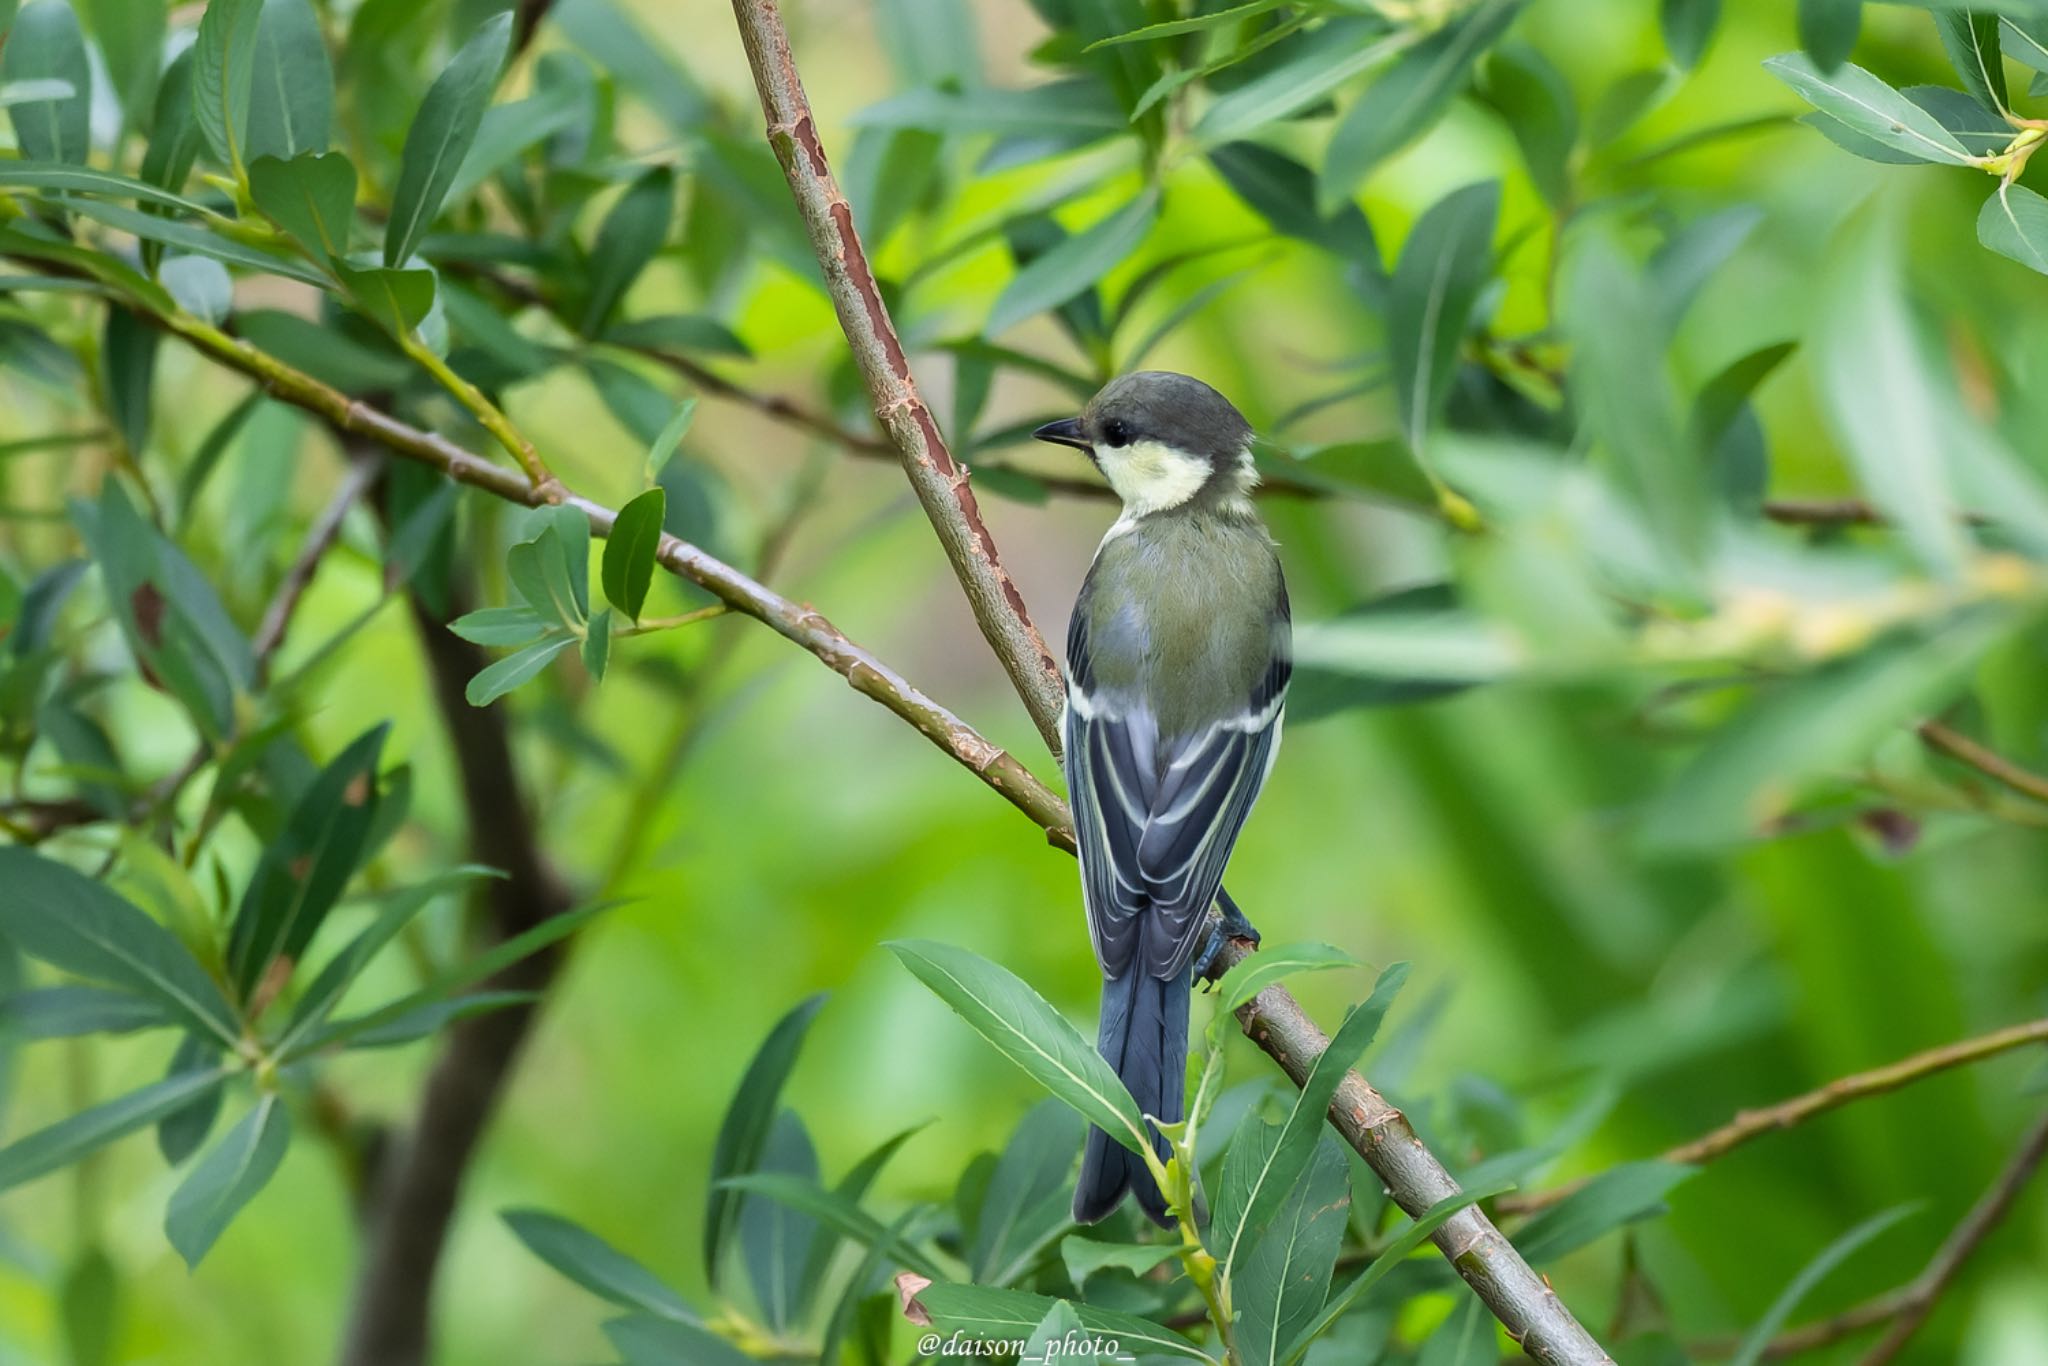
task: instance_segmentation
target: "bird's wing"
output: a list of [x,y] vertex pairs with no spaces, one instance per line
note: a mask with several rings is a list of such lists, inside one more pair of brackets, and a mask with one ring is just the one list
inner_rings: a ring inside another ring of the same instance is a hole
[[1103,694],[1094,688],[1084,616],[1077,612],[1069,637],[1069,693],[1064,724],[1065,763],[1083,873],[1084,896],[1094,948],[1105,972],[1120,976],[1136,958],[1151,977],[1177,977],[1199,948],[1207,909],[1215,897],[1232,848],[1270,769],[1279,736],[1291,664],[1281,649],[1239,711],[1194,734],[1170,741],[1171,753],[1161,753],[1157,719],[1141,699]]

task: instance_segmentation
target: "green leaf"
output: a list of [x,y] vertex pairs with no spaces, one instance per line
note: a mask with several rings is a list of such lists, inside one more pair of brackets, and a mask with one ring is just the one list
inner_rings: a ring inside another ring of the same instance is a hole
[[656,167],[631,183],[604,220],[591,251],[588,289],[580,329],[587,337],[600,334],[626,292],[662,246],[674,214],[674,172],[667,167]]
[[[832,1189],[835,1198],[858,1207],[870,1186],[895,1153],[913,1136],[927,1126],[921,1123],[907,1128],[885,1140],[853,1165]],[[799,1277],[799,1313],[808,1306],[822,1285],[844,1237],[839,1231],[824,1223],[815,1223]],[[869,1256],[875,1256],[887,1243],[870,1246]]]
[[2002,16],[1999,20],[2002,53],[2036,72],[2048,72],[2048,17],[2024,17]]
[[276,958],[298,960],[357,870],[378,805],[376,771],[389,723],[365,732],[337,756],[306,789],[294,807],[281,833],[265,848],[243,896],[230,932],[229,961],[235,984],[246,1000]]
[[1407,705],[1443,697],[1513,673],[1518,661],[1513,647],[1492,626],[1462,608],[1452,584],[1426,583],[1373,598],[1301,633],[1288,706],[1290,719],[1305,723],[1352,708]]
[[558,1216],[535,1210],[516,1209],[503,1211],[500,1216],[516,1237],[539,1259],[578,1285],[621,1307],[643,1310],[663,1318],[686,1323],[698,1321],[687,1303],[647,1268],[595,1234]]
[[1319,185],[1319,199],[1326,209],[1350,199],[1358,186],[1375,166],[1421,134],[1465,85],[1477,56],[1494,44],[1520,11],[1520,0],[1483,0],[1475,7],[1400,56],[1363,94],[1338,123],[1328,146]]
[[1872,502],[1898,527],[1923,564],[1941,577],[1958,575],[1969,549],[1948,481],[1946,453],[1953,425],[1969,421],[1942,379],[1944,375],[1903,294],[1898,242],[1888,223],[1866,224],[1836,256],[1822,293],[1814,352],[1826,414]]
[[1765,347],[1732,361],[1703,385],[1693,404],[1689,420],[1689,445],[1705,454],[1711,483],[1726,502],[1742,512],[1753,513],[1762,505],[1768,482],[1768,452],[1749,400],[1756,389],[1796,348],[1796,343],[1787,342]]
[[609,656],[612,614],[608,607],[592,615],[587,624],[582,643],[581,656],[586,669],[594,679],[601,681],[605,672]]
[[577,642],[577,638],[565,631],[548,636],[494,663],[477,673],[466,686],[465,697],[470,705],[480,707],[489,705],[539,674],[554,657]]
[[[937,1282],[919,1291],[917,1297],[941,1332],[957,1331],[977,1341],[1026,1341],[1060,1301],[1045,1296],[1004,1289]],[[1072,1309],[1087,1333],[1115,1339],[1124,1351],[1142,1358],[1153,1354],[1213,1363],[1213,1359],[1175,1332],[1137,1316],[1086,1304],[1073,1304]]]
[[[793,1110],[785,1108],[777,1113],[756,1174],[739,1180],[772,1179],[790,1183],[800,1195],[788,1199],[759,1190],[743,1193],[739,1230],[740,1251],[754,1300],[769,1330],[787,1334],[799,1324],[806,1295],[802,1278],[810,1245],[821,1227],[829,1226],[806,1204],[812,1193],[856,1221],[868,1221],[855,1204],[820,1189],[817,1155],[806,1126]],[[857,1234],[856,1224],[841,1221],[836,1226]]]
[[276,1093],[266,1094],[193,1168],[170,1197],[165,1224],[166,1237],[191,1269],[195,1268],[237,1213],[268,1183],[288,1150],[290,1135],[289,1114]]
[[248,168],[251,196],[257,208],[319,259],[336,265],[346,262],[357,184],[357,173],[346,155],[336,152],[299,154],[286,161],[269,155],[257,158]]
[[[83,1250],[66,1271],[59,1295],[59,1309],[66,1352],[66,1366],[111,1366],[116,1361],[115,1344],[122,1331],[119,1273],[110,1258],[96,1246]],[[4,31],[5,4],[0,2],[0,31]]]
[[72,869],[23,847],[0,848],[0,934],[26,953],[64,971],[123,988],[162,1004],[175,1019],[232,1047],[241,1032],[232,1007],[198,962],[167,930],[101,884]]
[[34,0],[19,13],[0,50],[0,85],[32,81],[60,81],[69,86],[69,94],[50,93],[38,98],[13,98],[7,111],[23,156],[32,161],[84,164],[90,152],[91,69],[78,19],[67,0]]
[[925,1276],[937,1277],[941,1270],[915,1247],[891,1235],[887,1228],[853,1203],[809,1180],[781,1172],[755,1171],[720,1179],[715,1185],[729,1191],[760,1196],[806,1215],[862,1246],[886,1245],[893,1260]]
[[890,942],[885,945],[921,980],[1004,1055],[1057,1098],[1132,1152],[1151,1152],[1149,1135],[1137,1105],[1112,1068],[1076,1029],[1028,985],[1002,967],[954,946],[915,940]]
[[976,1283],[1000,1286],[1010,1284],[1025,1274],[1050,1241],[1072,1225],[1070,1183],[1086,1129],[1071,1109],[1050,1097],[1033,1106],[1021,1120],[992,1169],[970,1221],[966,1263]]
[[757,1360],[722,1337],[694,1324],[647,1315],[634,1315],[606,1322],[603,1332],[622,1359],[623,1366],[675,1366],[679,1362],[693,1366],[753,1366]]
[[403,1012],[385,1014],[381,1021],[351,1031],[347,1046],[352,1050],[372,1050],[406,1045],[437,1034],[451,1024],[483,1014],[532,1004],[540,999],[540,993],[532,991],[477,991],[460,993],[443,999],[418,1001]]
[[267,156],[288,160],[303,154],[324,152],[328,149],[334,100],[334,78],[318,19],[307,0],[264,0],[254,38],[252,80],[244,160]]
[[1996,14],[1979,12],[1941,11],[1933,16],[1944,48],[1968,93],[1992,110],[2003,111],[2010,107],[2000,47],[2000,20]]
[[1495,1366],[1499,1358],[1494,1331],[1484,1304],[1474,1298],[1467,1298],[1460,1307],[1433,1332],[1416,1359],[1416,1366]]
[[1393,275],[1387,323],[1389,358],[1401,427],[1411,450],[1420,456],[1426,449],[1429,431],[1450,389],[1468,319],[1492,273],[1492,241],[1499,204],[1500,184],[1491,181],[1469,185],[1444,197],[1423,214],[1404,245]]
[[1237,1315],[1235,1341],[1244,1366],[1280,1366],[1287,1346],[1312,1321],[1324,1303],[1350,1214],[1349,1165],[1344,1148],[1327,1132],[1315,1145],[1309,1162],[1251,1254],[1234,1267],[1230,1279],[1230,1302]]
[[1157,221],[1160,199],[1157,189],[1148,187],[1119,210],[1030,260],[1007,285],[994,306],[983,334],[991,337],[1081,294],[1136,251]]
[[436,289],[436,277],[431,270],[417,268],[359,267],[337,262],[335,268],[353,303],[385,330],[396,336],[410,335],[432,312]]
[[1151,41],[1224,26],[1279,8],[1287,0],[1244,0],[1244,2],[1221,9],[1185,18],[1154,23],[1091,42],[1082,51],[1092,52],[1105,47],[1130,43]]
[[1666,46],[1676,64],[1689,71],[1698,66],[1711,42],[1720,17],[1721,0],[1661,0],[1660,20]]
[[1854,1226],[1831,1243],[1796,1275],[1730,1359],[1730,1366],[1755,1366],[1766,1357],[1771,1342],[1807,1295],[1838,1267],[1875,1238],[1917,1210],[1918,1205],[1908,1204],[1892,1208]]
[[179,1074],[75,1115],[0,1148],[0,1190],[9,1189],[70,1164],[118,1138],[149,1125],[219,1087],[228,1074],[227,1068],[218,1067],[204,1071]]
[[1797,23],[1801,45],[1816,67],[1832,73],[1843,64],[1856,44],[1860,28],[1861,0],[1798,0]]
[[468,613],[449,624],[449,629],[461,638],[483,646],[498,648],[520,646],[531,642],[548,628],[549,624],[526,606],[485,608]]
[[1983,246],[2041,273],[2048,274],[2048,199],[2022,185],[2002,185],[1985,203],[1977,221],[1978,239]]
[[1304,165],[1259,143],[1234,142],[1209,150],[1209,162],[1237,194],[1278,233],[1312,243],[1342,260],[1361,266],[1370,280],[1381,281],[1384,273],[1373,231],[1356,204],[1341,204],[1334,214],[1324,214],[1316,203],[1314,174]]
[[1175,1245],[1166,1243],[1134,1244],[1115,1244],[1099,1242],[1076,1234],[1067,1237],[1060,1243],[1062,1262],[1074,1287],[1084,1291],[1087,1280],[1104,1269],[1121,1269],[1139,1278],[1175,1257],[1179,1250]]
[[[206,1090],[162,1117],[156,1124],[157,1147],[166,1163],[175,1166],[181,1164],[203,1144],[217,1120],[223,1099],[223,1088]],[[221,1050],[217,1043],[199,1034],[188,1033],[181,1039],[166,1068],[166,1082],[214,1071],[220,1066]]]
[[928,89],[910,91],[857,111],[847,122],[855,128],[911,128],[958,135],[985,133],[1042,135],[1064,131],[1105,134],[1124,131],[1127,117],[1097,81],[1075,79],[1019,90],[980,88],[967,93]]
[[217,161],[239,171],[243,166],[253,87],[256,38],[264,0],[209,0],[197,32],[191,88],[197,125]]
[[784,1086],[800,1052],[807,1029],[826,998],[821,994],[807,998],[779,1020],[749,1063],[722,1121],[713,1154],[703,1236],[704,1266],[708,1283],[719,1286],[726,1248],[738,1226],[741,1202],[723,1183],[729,1178],[755,1172],[769,1135]]
[[475,137],[446,196],[458,202],[465,199],[492,176],[513,163],[526,150],[575,126],[588,112],[590,97],[587,89],[567,82],[541,86],[531,97],[486,109]]
[[211,325],[218,325],[228,317],[233,308],[233,282],[225,267],[218,261],[205,256],[180,255],[163,258],[158,270],[159,281],[185,311]]
[[[131,129],[144,128],[157,91],[164,50],[169,7],[160,0],[80,0],[80,16],[98,46],[105,61],[110,83],[123,111],[124,126]],[[0,20],[0,33],[7,25]]]
[[[1230,1275],[1254,1246],[1311,1159],[1332,1097],[1341,1081],[1371,1043],[1408,974],[1407,964],[1400,962],[1382,972],[1368,1001],[1350,1011],[1294,1098],[1287,1118],[1279,1125],[1261,1125],[1260,1133],[1272,1142],[1246,1145],[1243,1135],[1233,1142],[1213,1221],[1207,1233],[1223,1275]],[[1240,1179],[1232,1181],[1232,1167]]]
[[69,202],[73,212],[149,241],[210,257],[231,264],[317,286],[325,284],[324,278],[317,270],[292,257],[234,241],[204,226],[166,218],[126,206],[81,199]]
[[[173,192],[183,185],[204,141],[197,117],[194,88],[194,51],[187,47],[162,73],[150,122],[149,140],[140,169],[141,180]],[[145,245],[145,263],[154,263],[154,244]]]
[[1785,54],[1768,59],[1763,65],[1820,111],[1862,136],[1923,161],[1960,165],[1970,164],[1971,154],[1940,121],[1881,79],[1850,63],[1825,74],[1803,54]]
[[1349,1312],[1373,1286],[1399,1267],[1406,1258],[1434,1234],[1437,1229],[1462,1210],[1513,1188],[1510,1182],[1480,1185],[1445,1198],[1430,1207],[1393,1241],[1360,1274],[1331,1296],[1316,1319],[1300,1332],[1278,1359],[1281,1366],[1294,1366],[1306,1356],[1311,1346]]
[[167,1011],[160,1002],[124,991],[88,986],[57,986],[18,991],[0,1001],[0,1026],[19,1030],[24,1038],[33,1040],[103,1033],[118,1034],[179,1024],[178,1018]]
[[617,322],[604,331],[603,340],[615,345],[636,349],[670,349],[687,352],[706,352],[746,359],[753,358],[753,350],[724,323],[702,314],[668,314]]
[[1485,96],[1498,111],[1519,145],[1525,166],[1538,190],[1553,207],[1570,201],[1572,185],[1570,158],[1578,136],[1578,114],[1571,87],[1555,66],[1537,50],[1525,44],[1508,44],[1497,48],[1489,55],[1485,76]]
[[153,378],[162,333],[137,314],[126,310],[108,310],[102,336],[101,356],[108,410],[128,452],[138,455],[147,449],[152,419]]
[[644,478],[651,483],[658,479],[692,424],[699,400],[693,396],[683,400],[650,445],[644,465]]
[[430,88],[406,137],[384,245],[384,265],[400,267],[411,259],[420,240],[436,216],[475,137],[509,50],[513,15],[508,11],[492,16],[452,58]]
[[652,581],[666,510],[666,495],[660,487],[653,487],[636,496],[621,508],[605,546],[602,559],[602,584],[607,600],[631,620],[638,621]]
[[1378,19],[1352,18],[1329,22],[1296,49],[1299,54],[1220,95],[1197,122],[1191,134],[1196,143],[1206,146],[1238,140],[1301,111],[1322,100],[1347,81],[1400,52],[1411,40],[1392,32]]
[[1264,947],[1231,967],[1215,986],[1219,1014],[1234,1012],[1268,986],[1298,972],[1360,966],[1358,959],[1343,951],[1325,943],[1300,942],[1274,947]]
[[1628,1163],[1607,1170],[1551,1208],[1536,1216],[1516,1234],[1513,1242],[1531,1264],[1550,1263],[1624,1225],[1658,1215],[1669,1192],[1698,1173],[1699,1168],[1656,1161]]
[[2010,625],[1994,612],[1962,616],[1926,633],[1900,633],[1861,653],[1774,688],[1719,732],[1648,807],[1642,824],[1643,841],[1658,849],[1697,850],[1750,837],[1780,818],[1810,783],[1866,756],[1889,731],[1933,709],[1966,680],[1980,655]]

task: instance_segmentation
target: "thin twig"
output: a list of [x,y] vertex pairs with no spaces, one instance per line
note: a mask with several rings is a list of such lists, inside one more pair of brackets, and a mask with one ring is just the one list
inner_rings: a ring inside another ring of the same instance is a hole
[[[1839,1078],[1817,1089],[1761,1109],[1740,1112],[1733,1120],[1695,1139],[1665,1151],[1659,1160],[1676,1164],[1696,1165],[1711,1161],[1763,1135],[1797,1125],[1817,1115],[1867,1097],[1889,1092],[1940,1072],[1977,1062],[2029,1044],[2048,1042],[2048,1017],[1919,1052],[1884,1066]],[[1528,1214],[1554,1205],[1586,1184],[1583,1178],[1540,1192],[1502,1197],[1495,1206],[1502,1214]]]
[[966,593],[979,626],[1049,748],[1058,754],[1064,691],[1059,668],[1032,620],[1021,594],[1004,569],[971,489],[967,470],[953,459],[933,414],[921,396],[855,226],[852,209],[833,177],[775,0],[734,0],[734,11],[763,108],[768,142],[778,158],[809,234],[848,344],[867,386],[878,423],[891,438],[912,485]]
[[2048,779],[2014,763],[1990,748],[1937,720],[1930,719],[1920,723],[1916,731],[1928,746],[1975,769],[2013,791],[2039,802],[2048,803]]
[[326,508],[311,526],[300,551],[275,590],[251,643],[255,681],[259,686],[267,680],[271,660],[282,643],[290,623],[324,556],[337,540],[348,511],[374,481],[380,466],[370,459],[353,462]]

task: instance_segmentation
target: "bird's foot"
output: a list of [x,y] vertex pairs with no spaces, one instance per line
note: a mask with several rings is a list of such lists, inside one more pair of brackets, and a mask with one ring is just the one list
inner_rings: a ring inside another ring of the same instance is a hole
[[1219,974],[1216,970],[1216,961],[1227,941],[1247,942],[1255,948],[1262,942],[1259,933],[1228,893],[1218,889],[1217,902],[1222,912],[1197,958],[1195,972],[1197,979],[1212,987]]

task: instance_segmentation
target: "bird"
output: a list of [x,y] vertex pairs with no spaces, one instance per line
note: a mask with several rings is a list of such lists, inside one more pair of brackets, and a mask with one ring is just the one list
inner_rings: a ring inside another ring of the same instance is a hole
[[[1256,940],[1256,934],[1221,887],[1225,866],[1277,754],[1291,669],[1291,613],[1277,546],[1253,506],[1252,427],[1230,401],[1201,379],[1162,370],[1118,376],[1099,391],[1078,416],[1038,426],[1034,437],[1084,451],[1122,502],[1121,512],[1102,540],[1080,589],[1070,622],[1062,762],[1074,818],[1087,923],[1103,982],[1097,1048],[1155,1124],[1183,1119],[1191,987],[1225,935]],[[1173,1226],[1165,1200],[1141,1156],[1092,1128],[1085,1143],[1072,1209],[1077,1223],[1099,1223],[1130,1195],[1155,1224]],[[1223,906],[1225,925],[1209,932],[1210,905]],[[1171,1150],[1155,1126],[1150,1136],[1162,1160]]]

